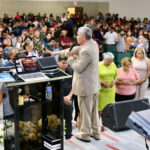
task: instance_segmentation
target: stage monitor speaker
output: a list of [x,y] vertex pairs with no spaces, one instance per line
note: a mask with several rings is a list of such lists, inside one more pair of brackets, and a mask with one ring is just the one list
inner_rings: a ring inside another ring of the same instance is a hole
[[119,131],[123,130],[128,129],[125,124],[129,115],[130,115],[132,111],[136,112],[139,111],[149,109],[149,101],[146,97],[145,99],[131,100],[130,100],[119,102],[108,104],[103,110],[101,116],[102,114],[102,121],[103,125],[114,131]]
[[128,127],[132,129],[137,132],[144,137],[150,140],[150,116],[149,118],[150,114],[150,109],[148,110],[146,110],[137,112],[130,114],[127,120],[126,125]]

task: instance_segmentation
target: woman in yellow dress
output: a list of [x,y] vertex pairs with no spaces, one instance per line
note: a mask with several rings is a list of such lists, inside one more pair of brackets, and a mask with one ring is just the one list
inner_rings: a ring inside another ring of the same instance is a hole
[[107,104],[115,102],[115,89],[116,91],[115,84],[116,80],[118,76],[117,68],[115,64],[113,62],[114,57],[112,53],[108,52],[103,54],[103,61],[101,62],[99,62],[99,76],[101,84],[101,88],[99,92],[99,96],[98,105],[99,117],[101,113],[101,112]]

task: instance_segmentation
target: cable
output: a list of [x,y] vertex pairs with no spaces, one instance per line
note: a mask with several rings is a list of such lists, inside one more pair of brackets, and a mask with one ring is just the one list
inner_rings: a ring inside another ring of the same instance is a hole
[[149,146],[148,145],[146,137],[145,140],[145,145],[147,150],[149,150]]

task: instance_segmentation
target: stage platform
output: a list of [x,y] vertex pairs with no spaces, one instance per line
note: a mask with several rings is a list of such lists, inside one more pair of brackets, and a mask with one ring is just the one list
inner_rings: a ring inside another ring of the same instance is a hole
[[[118,132],[114,132],[107,128],[105,128],[105,131],[101,133],[101,140],[97,141],[95,139],[91,138],[91,142],[90,143],[86,143],[78,140],[75,138],[75,134],[76,135],[79,133],[77,127],[76,129],[76,124],[73,120],[73,134],[74,136],[69,140],[65,140],[64,143],[64,150],[146,150],[144,138],[135,132],[131,130],[129,130]],[[1,118],[0,124],[2,121],[2,108],[0,105],[0,120]],[[150,101],[150,89],[148,89],[146,94]],[[2,144],[0,144],[0,150],[4,150],[4,148]],[[148,141],[148,144],[150,148],[150,141]]]

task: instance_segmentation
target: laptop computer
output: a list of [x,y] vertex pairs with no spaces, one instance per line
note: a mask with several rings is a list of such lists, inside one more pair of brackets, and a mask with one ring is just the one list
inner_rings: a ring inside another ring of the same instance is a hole
[[16,68],[13,66],[9,66],[7,67],[0,67],[0,73],[9,72],[11,72],[9,71]]
[[40,58],[39,57],[38,62],[41,68],[41,70],[51,69],[55,69],[58,68],[58,65],[56,61],[53,57],[43,57],[45,58]]
[[49,79],[46,75],[40,72],[40,67],[37,61],[37,58],[35,57],[26,57],[24,58],[16,58],[14,59],[16,71],[18,76],[23,80],[26,82],[35,81],[43,80],[45,79]]
[[10,73],[6,72],[7,73],[0,73],[0,83],[14,82],[16,81],[14,78]]

